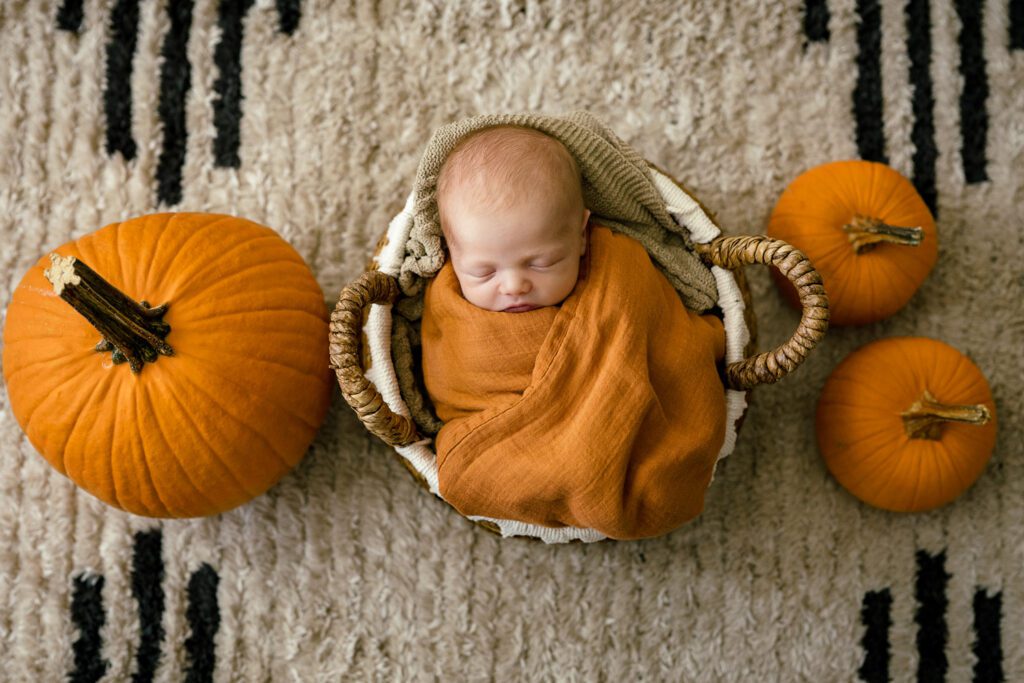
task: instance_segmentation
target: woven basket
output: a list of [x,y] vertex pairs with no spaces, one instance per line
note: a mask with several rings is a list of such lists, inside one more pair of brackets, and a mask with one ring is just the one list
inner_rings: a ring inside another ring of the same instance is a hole
[[[713,273],[719,292],[718,308],[726,331],[726,354],[722,374],[725,387],[727,425],[726,438],[718,459],[732,451],[747,404],[747,392],[757,385],[775,383],[798,367],[827,331],[829,314],[827,299],[819,276],[803,253],[784,242],[763,236],[724,236],[699,202],[672,177],[652,165],[651,174],[671,216],[688,231],[696,252]],[[396,359],[415,369],[417,359],[409,348],[403,348],[406,358],[392,357],[393,306],[401,295],[397,279],[412,223],[413,196],[396,217],[378,243],[365,273],[342,290],[330,322],[330,355],[343,395],[367,430],[394,448],[401,461],[423,487],[440,497],[432,435],[418,427],[399,388]],[[756,355],[756,326],[749,291],[741,268],[749,263],[775,266],[797,288],[802,306],[802,316],[795,334],[778,348]],[[603,540],[604,536],[595,530],[571,527],[549,528],[513,520],[470,517],[471,521],[502,536],[530,536],[550,543]]]

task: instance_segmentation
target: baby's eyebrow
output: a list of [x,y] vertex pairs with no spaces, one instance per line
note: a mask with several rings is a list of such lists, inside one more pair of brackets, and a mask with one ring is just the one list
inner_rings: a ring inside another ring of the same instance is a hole
[[[488,261],[470,261],[466,264],[471,268],[491,268],[495,267],[495,263]],[[524,263],[527,261],[535,261],[540,258],[550,258],[552,254],[541,253],[523,257],[519,262]]]
[[[549,251],[535,253],[522,259],[523,262],[530,261],[540,258],[556,258],[562,255],[560,249],[553,249]],[[469,259],[467,263],[468,267],[476,267],[480,268],[485,267],[493,267],[494,263],[487,261],[482,261]]]
[[561,247],[556,247],[548,251],[539,253],[529,258],[528,260],[532,260],[540,258],[547,259],[556,259],[564,256],[564,249]]

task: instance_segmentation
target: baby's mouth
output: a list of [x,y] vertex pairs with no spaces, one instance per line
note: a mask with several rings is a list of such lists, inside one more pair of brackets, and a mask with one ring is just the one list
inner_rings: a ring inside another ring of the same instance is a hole
[[504,309],[504,312],[525,312],[537,308],[536,306],[529,304],[519,304],[521,305],[514,306]]

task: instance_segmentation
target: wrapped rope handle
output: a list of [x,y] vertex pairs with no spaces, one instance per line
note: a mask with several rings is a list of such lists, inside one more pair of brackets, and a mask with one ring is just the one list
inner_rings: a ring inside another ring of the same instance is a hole
[[[719,237],[707,244],[694,244],[695,251],[709,263],[732,270],[749,264],[762,264],[776,267],[797,288],[803,311],[796,333],[780,347],[728,365],[725,370],[727,383],[731,389],[748,390],[758,385],[774,383],[798,367],[824,335],[828,327],[829,312],[827,297],[818,273],[804,254],[787,243],[763,236]],[[366,378],[361,362],[360,351],[364,313],[371,304],[393,304],[400,292],[395,278],[379,271],[370,270],[342,290],[330,321],[330,365],[335,370],[343,396],[369,431],[392,446],[403,446],[421,439],[412,420],[391,410],[371,381]]]
[[796,288],[802,309],[802,317],[793,336],[776,349],[728,365],[725,370],[727,384],[731,389],[748,390],[758,385],[774,383],[797,368],[805,359],[808,353],[820,342],[828,328],[829,314],[828,300],[820,275],[802,252],[785,242],[764,236],[742,236],[726,237],[720,236],[706,244],[694,244],[695,251],[707,262],[731,270],[750,264],[761,264],[776,267]]
[[367,429],[391,446],[404,446],[420,439],[415,426],[411,419],[393,412],[363,370],[360,355],[364,311],[372,304],[392,304],[398,297],[400,292],[396,279],[382,272],[372,270],[363,273],[358,279],[343,289],[330,319],[329,338],[330,365],[335,370],[342,393],[346,401],[354,410]]

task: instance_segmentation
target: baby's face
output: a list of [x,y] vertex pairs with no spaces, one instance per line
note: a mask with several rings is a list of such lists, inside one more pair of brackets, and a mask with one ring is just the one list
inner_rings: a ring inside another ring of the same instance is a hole
[[478,307],[493,311],[521,312],[560,303],[571,293],[578,279],[580,260],[586,245],[585,231],[590,211],[566,210],[565,203],[554,197],[534,196],[505,208],[484,207],[452,196],[446,216],[451,239],[449,249],[453,267],[465,298]]

